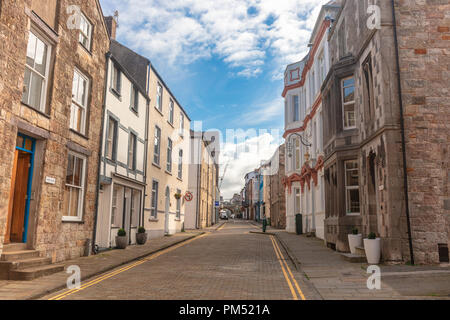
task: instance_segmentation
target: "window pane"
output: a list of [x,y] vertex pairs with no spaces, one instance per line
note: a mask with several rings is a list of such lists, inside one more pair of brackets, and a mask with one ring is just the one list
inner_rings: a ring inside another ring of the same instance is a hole
[[344,108],[344,118],[345,116],[344,123],[345,127],[351,127],[355,126],[356,122],[355,121],[354,104],[349,104],[351,105],[345,105]]
[[69,216],[70,198],[70,187],[66,186],[65,187],[64,194],[63,211],[63,215],[65,216]]
[[344,103],[350,102],[354,101],[354,94],[355,89],[354,86],[350,86],[352,87],[344,88]]
[[347,186],[358,186],[358,170],[348,170],[346,174],[347,176]]
[[81,193],[80,189],[76,188],[70,188],[71,196],[70,205],[70,209],[69,216],[75,217],[78,216],[79,205],[79,201]]
[[44,83],[43,78],[42,78],[35,73],[34,72],[31,78],[31,84],[29,100],[29,105],[37,109],[40,109],[41,103],[41,98],[42,90]]
[[71,154],[69,154],[68,157],[68,163],[66,177],[66,183],[71,185],[73,184],[74,168],[74,156]]
[[34,63],[36,48],[36,44],[37,40],[36,36],[32,33],[30,31],[29,36],[29,38],[27,48],[27,65],[34,67]]
[[23,148],[23,144],[24,140],[22,136],[17,136],[16,145],[16,147]]
[[345,79],[343,82],[343,86],[346,87],[350,86],[354,86],[354,78],[352,77],[353,78]]
[[41,75],[45,75],[46,65],[47,61],[47,47],[41,40],[37,39],[36,49],[35,60],[35,68]]
[[359,189],[351,189],[347,190],[347,207],[348,213],[358,213],[360,212],[359,201]]
[[26,139],[25,142],[24,149],[31,151],[32,151],[32,146],[33,144],[32,140],[28,139]]
[[29,104],[29,95],[31,83],[31,71],[27,68],[25,68],[24,83],[24,90],[22,98],[22,102]]
[[75,157],[74,159],[75,163],[74,171],[73,184],[73,185],[82,187],[81,186],[82,180],[82,178],[83,160]]

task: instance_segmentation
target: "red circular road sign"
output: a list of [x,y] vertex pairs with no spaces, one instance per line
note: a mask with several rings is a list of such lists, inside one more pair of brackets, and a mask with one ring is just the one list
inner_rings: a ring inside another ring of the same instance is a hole
[[189,202],[193,200],[193,194],[191,192],[187,191],[184,198],[185,198],[185,200]]

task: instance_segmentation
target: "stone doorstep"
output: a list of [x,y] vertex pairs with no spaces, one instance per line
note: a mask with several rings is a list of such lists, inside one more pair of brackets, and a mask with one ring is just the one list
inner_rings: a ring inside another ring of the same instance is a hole
[[41,277],[64,271],[64,264],[51,264],[49,265],[43,265],[31,267],[25,269],[19,270],[10,270],[9,275],[10,280],[26,281],[30,281],[39,277]]
[[348,253],[340,253],[341,258],[345,260],[346,261],[353,263],[364,263],[367,261],[365,255]]
[[39,256],[39,251],[35,250],[23,250],[19,251],[2,252],[2,254],[0,257],[0,261],[12,261],[21,260],[40,257]]

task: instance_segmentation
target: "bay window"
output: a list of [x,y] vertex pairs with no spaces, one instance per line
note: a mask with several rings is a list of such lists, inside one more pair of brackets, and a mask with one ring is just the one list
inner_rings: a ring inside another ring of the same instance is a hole
[[359,185],[358,181],[359,183],[358,177],[359,173],[358,166],[358,160],[353,160],[344,162],[345,172],[345,189],[346,211],[346,215],[360,215]]
[[342,95],[342,102],[343,120],[344,130],[356,128],[355,107],[355,87],[354,76],[346,78],[341,81]]

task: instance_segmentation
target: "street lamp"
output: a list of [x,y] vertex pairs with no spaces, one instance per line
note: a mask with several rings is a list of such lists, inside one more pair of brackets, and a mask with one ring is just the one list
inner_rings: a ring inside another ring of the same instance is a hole
[[311,147],[313,145],[307,141],[303,136],[297,133],[293,133],[289,135],[287,145],[288,156],[290,159],[293,155],[293,145],[291,139],[293,135],[295,135],[299,137],[302,144],[307,147]]

